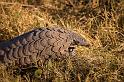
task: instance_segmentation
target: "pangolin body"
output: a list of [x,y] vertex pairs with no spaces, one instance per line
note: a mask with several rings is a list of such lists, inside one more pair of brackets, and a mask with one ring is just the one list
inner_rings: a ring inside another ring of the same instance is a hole
[[64,58],[70,55],[74,55],[74,49],[76,45],[79,45],[84,46],[88,45],[87,41],[82,37],[80,35],[73,32],[69,30],[67,30],[63,28],[39,28],[23,34],[10,40],[5,42],[1,42],[0,45],[0,62],[6,65],[7,66],[13,64],[16,66],[22,66],[38,62],[42,62],[51,58],[52,59],[59,59]]

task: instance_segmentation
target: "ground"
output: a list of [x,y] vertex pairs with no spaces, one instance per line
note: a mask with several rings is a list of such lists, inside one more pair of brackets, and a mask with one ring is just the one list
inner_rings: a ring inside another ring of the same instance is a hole
[[83,36],[90,42],[91,46],[90,48],[80,47],[80,45],[77,49],[77,55],[78,56],[74,57],[67,58],[60,62],[52,60],[49,60],[44,64],[36,70],[30,70],[30,68],[25,71],[25,69],[23,69],[21,73],[23,74],[21,77],[20,73],[16,70],[11,69],[11,67],[5,70],[3,65],[0,66],[0,82],[55,82],[124,82],[124,22],[123,24],[124,18],[124,13],[123,15],[124,9],[124,1],[122,0],[76,0],[35,0],[0,0],[0,41],[8,40],[14,38],[14,37],[22,34],[34,28],[45,27],[59,26],[65,28],[70,29],[82,35]]

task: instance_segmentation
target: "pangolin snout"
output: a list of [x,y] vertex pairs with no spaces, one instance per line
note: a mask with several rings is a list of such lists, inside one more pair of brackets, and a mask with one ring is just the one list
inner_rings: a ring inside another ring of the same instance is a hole
[[73,44],[76,45],[81,46],[90,47],[90,45],[89,41],[85,38],[78,34],[74,33],[73,36]]

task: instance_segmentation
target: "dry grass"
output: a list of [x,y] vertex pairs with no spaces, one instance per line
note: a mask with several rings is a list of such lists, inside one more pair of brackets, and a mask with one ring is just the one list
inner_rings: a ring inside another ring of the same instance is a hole
[[11,69],[5,70],[3,65],[0,66],[0,82],[55,82],[124,82],[124,13],[124,1],[122,0],[92,0],[94,1],[88,0],[78,0],[80,1],[72,0],[35,0],[0,0],[0,39],[1,41],[5,40],[10,39],[34,28],[45,27],[57,26],[61,26],[64,28],[66,28],[74,30],[84,36],[88,39],[92,46],[90,49],[79,47],[77,49],[77,53],[78,51],[77,57],[72,58],[68,58],[60,62],[55,62],[57,61],[51,60],[47,61],[46,64],[41,67],[37,70],[36,71],[30,70],[32,71],[27,71],[25,75],[21,77],[16,70],[16,74],[12,74],[14,70]]

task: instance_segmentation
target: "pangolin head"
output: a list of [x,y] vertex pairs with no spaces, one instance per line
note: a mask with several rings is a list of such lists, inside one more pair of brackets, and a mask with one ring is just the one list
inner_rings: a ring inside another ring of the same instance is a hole
[[82,46],[89,47],[90,45],[90,44],[87,39],[76,33],[72,33],[71,35],[73,40],[73,44],[72,42],[73,45]]

